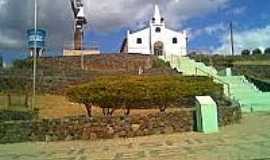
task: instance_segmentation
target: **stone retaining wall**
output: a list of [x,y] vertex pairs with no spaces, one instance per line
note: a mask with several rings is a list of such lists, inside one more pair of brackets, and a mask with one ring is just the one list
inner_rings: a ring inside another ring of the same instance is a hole
[[218,110],[218,116],[219,126],[223,126],[230,125],[236,123],[240,123],[241,117],[242,116],[241,112],[241,108],[239,107],[219,107]]
[[0,143],[10,143],[30,141],[49,141],[72,140],[84,140],[105,139],[119,137],[131,137],[148,135],[168,133],[181,132],[187,132],[193,130],[193,120],[192,111],[176,111],[178,112],[164,113],[154,113],[143,116],[136,116],[127,118],[121,117],[114,117],[110,120],[106,120],[104,117],[89,119],[85,117],[81,117],[65,119],[44,120],[36,121],[12,121],[0,123]]
[[[131,137],[160,134],[168,134],[178,132],[189,132],[194,130],[194,111],[191,110],[187,111],[177,111],[165,113],[153,113],[146,115],[139,115],[127,117],[127,118],[118,116],[109,120],[103,117],[90,119],[83,116],[81,117],[61,119],[29,121],[12,121],[0,123],[0,143],[11,143],[31,141],[58,141],[81,140],[85,140],[106,139],[120,137]],[[219,109],[219,122],[221,126],[231,124],[239,121],[241,112],[236,109],[230,108],[225,108]]]
[[[140,67],[144,70],[148,70],[152,68],[153,62],[153,60],[156,58],[153,56],[138,54],[102,54],[98,55],[90,55],[84,56],[83,62],[84,66],[83,64],[85,70],[93,71],[110,72],[122,72],[124,73],[129,72],[133,73],[133,72],[137,73]],[[74,57],[68,56],[70,57],[52,57],[42,58],[40,59],[40,63],[44,64],[57,66],[61,67],[62,66],[63,67],[68,66],[66,67],[81,68],[82,66],[82,60],[80,56],[72,56]]]

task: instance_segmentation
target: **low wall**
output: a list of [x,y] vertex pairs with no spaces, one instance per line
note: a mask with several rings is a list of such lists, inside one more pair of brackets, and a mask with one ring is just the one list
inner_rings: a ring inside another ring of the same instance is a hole
[[236,123],[240,123],[241,117],[242,119],[241,108],[239,107],[229,107],[225,106],[227,107],[218,107],[218,116],[219,126],[223,126],[230,125]]
[[100,54],[98,55],[85,55],[82,62],[82,57],[78,56],[54,57],[44,57],[40,59],[40,63],[47,64],[47,65],[64,66],[76,68],[81,68],[83,63],[83,65],[85,70],[92,71],[105,72],[103,71],[110,72],[135,72],[137,73],[140,67],[145,70],[151,69],[153,64],[154,56],[145,55],[139,54],[133,54],[135,55],[129,54]]
[[[29,121],[12,121],[0,123],[0,143],[13,143],[31,141],[58,141],[81,140],[85,140],[106,139],[120,137],[131,137],[161,134],[167,134],[179,132],[189,132],[194,130],[194,111],[191,110],[187,111],[179,111],[164,113],[153,113],[146,115],[141,115],[131,116],[127,118],[121,117],[114,117],[110,120],[107,120],[103,117],[90,119],[83,116],[81,117],[61,119]],[[222,126],[239,122],[241,117],[241,112],[236,108],[231,108],[225,107],[219,109],[219,124]]]
[[10,143],[30,141],[49,141],[72,140],[84,140],[105,139],[119,137],[131,137],[158,134],[180,132],[187,132],[193,130],[193,120],[192,111],[176,111],[178,112],[164,113],[156,113],[150,114],[143,116],[136,116],[127,118],[121,117],[113,117],[110,121],[102,117],[93,119],[89,119],[85,117],[81,117],[65,119],[44,120],[38,121],[12,121],[0,123],[0,143]]

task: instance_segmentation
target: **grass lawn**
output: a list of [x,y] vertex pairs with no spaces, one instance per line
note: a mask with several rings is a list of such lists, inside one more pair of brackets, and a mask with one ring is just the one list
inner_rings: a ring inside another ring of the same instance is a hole
[[[85,115],[87,114],[85,109],[83,105],[76,104],[68,101],[64,96],[47,95],[45,96],[41,96],[37,97],[37,105],[39,109],[39,117],[47,119],[48,118],[61,118],[71,116]],[[146,115],[150,113],[156,113],[160,111],[157,109],[145,109],[147,110],[139,109],[132,109],[130,115],[144,114]],[[103,116],[102,111],[99,107],[94,107],[92,112],[94,117],[95,116]],[[122,110],[116,110],[114,114],[115,115],[124,115],[124,111]],[[166,110],[169,112],[170,111],[180,110],[178,109],[172,109],[174,108]]]
[[[37,103],[37,107],[39,110],[39,117],[40,119],[59,118],[68,117],[72,116],[85,115],[87,114],[83,105],[76,104],[68,101],[64,96],[50,95],[43,95],[41,96],[37,96],[36,103]],[[7,97],[3,96],[0,96],[0,110],[19,111],[29,111],[30,108],[27,108],[23,106],[12,106],[8,108],[6,106],[7,101]],[[133,109],[135,110],[131,110],[131,115],[145,114],[146,115],[150,113],[156,113],[160,111],[157,109],[148,109],[144,110],[140,109]],[[95,107],[93,109],[93,116],[103,116],[101,108]],[[116,110],[114,114],[115,115],[124,115],[124,111],[122,110]],[[167,112],[178,110],[180,109],[168,109]],[[11,101],[19,100],[19,98],[15,98]]]

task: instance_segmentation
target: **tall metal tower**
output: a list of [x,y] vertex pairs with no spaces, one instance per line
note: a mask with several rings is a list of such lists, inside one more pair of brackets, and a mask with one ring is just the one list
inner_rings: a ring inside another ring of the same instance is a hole
[[83,0],[70,0],[71,5],[74,15],[74,49],[77,50],[82,50],[83,48],[84,31],[84,27],[87,23],[87,19],[86,19],[84,11],[84,7]]

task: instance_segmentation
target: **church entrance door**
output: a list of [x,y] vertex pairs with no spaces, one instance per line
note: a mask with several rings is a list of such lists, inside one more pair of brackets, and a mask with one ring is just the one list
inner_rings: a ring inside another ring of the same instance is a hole
[[164,48],[163,42],[159,41],[158,41],[154,43],[154,55],[157,56],[163,56]]

